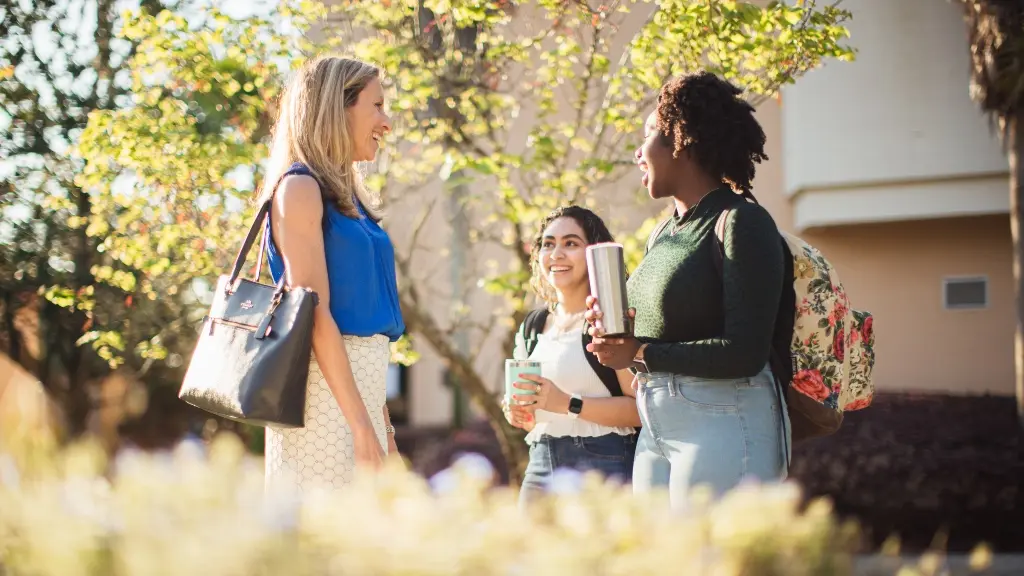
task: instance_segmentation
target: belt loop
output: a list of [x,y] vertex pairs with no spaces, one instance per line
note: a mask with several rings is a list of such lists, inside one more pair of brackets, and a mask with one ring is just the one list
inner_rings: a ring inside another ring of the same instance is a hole
[[670,380],[668,385],[670,396],[675,397],[678,393],[678,388],[675,374],[670,376]]

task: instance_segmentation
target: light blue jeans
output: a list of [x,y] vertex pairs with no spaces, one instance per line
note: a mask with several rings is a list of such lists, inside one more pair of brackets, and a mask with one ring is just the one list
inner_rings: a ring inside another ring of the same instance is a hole
[[664,373],[640,374],[637,401],[643,427],[639,436],[633,471],[633,493],[643,493],[654,487],[668,486],[673,507],[684,504],[690,488],[701,484],[710,486],[718,496],[739,484],[744,478],[753,478],[763,482],[781,481],[787,474],[789,423],[785,408],[776,392],[772,372],[767,367],[754,378],[716,380]]

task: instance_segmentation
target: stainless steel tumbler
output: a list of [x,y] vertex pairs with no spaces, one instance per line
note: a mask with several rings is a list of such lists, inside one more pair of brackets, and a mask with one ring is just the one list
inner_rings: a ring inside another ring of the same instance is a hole
[[631,336],[633,332],[632,322],[628,315],[628,306],[625,269],[622,245],[617,243],[598,243],[587,247],[586,254],[591,292],[598,300],[600,308],[603,314],[602,323],[607,336]]

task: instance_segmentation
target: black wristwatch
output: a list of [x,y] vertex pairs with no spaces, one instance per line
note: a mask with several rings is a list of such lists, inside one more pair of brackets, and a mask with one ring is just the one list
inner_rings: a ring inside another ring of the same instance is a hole
[[567,414],[572,418],[578,418],[582,410],[583,406],[583,402],[582,397],[578,394],[573,394],[569,401],[568,410]]

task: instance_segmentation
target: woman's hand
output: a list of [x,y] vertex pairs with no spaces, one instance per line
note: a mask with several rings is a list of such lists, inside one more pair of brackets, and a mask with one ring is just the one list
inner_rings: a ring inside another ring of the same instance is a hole
[[[387,433],[387,444],[386,459],[398,461],[404,468],[408,468],[404,459],[399,451],[396,440],[396,435],[393,431]],[[387,428],[394,430],[390,416],[388,405],[385,403],[383,407],[383,419]]]
[[539,409],[554,413],[567,413],[570,397],[550,380],[533,374],[520,374],[520,378],[527,380],[532,383],[522,382],[516,382],[512,385],[518,389],[526,391],[533,391],[533,394],[516,394],[512,396],[513,400],[519,402],[532,402],[532,404],[525,404],[518,406],[531,413]]
[[641,345],[639,341],[632,337],[620,338],[594,338],[591,343],[587,345],[587,350],[594,354],[602,365],[617,370],[624,370],[634,365],[634,360]]
[[503,413],[508,423],[514,427],[528,432],[532,431],[536,424],[534,416],[530,411],[525,410],[523,406],[509,406],[505,398],[502,398],[501,404]]
[[387,456],[377,437],[372,425],[367,424],[359,427],[353,426],[352,428],[354,452],[354,457],[356,465],[370,470],[378,470],[382,467]]
[[588,296],[586,300],[586,310],[584,316],[589,325],[588,329],[589,333],[592,337],[599,337],[605,334],[602,320],[603,316],[597,298],[593,296]]
[[388,435],[388,449],[386,455],[386,459],[389,465],[395,464],[405,470],[409,470],[409,464],[404,456],[400,453],[393,435]]
[[[590,325],[589,332],[593,338],[591,343],[587,345],[587,350],[595,355],[601,364],[616,370],[622,370],[631,367],[641,344],[635,337],[626,337],[604,338],[603,316],[597,299],[590,295],[587,299],[587,310],[584,316]],[[628,312],[630,318],[635,319],[635,309],[630,308]]]

